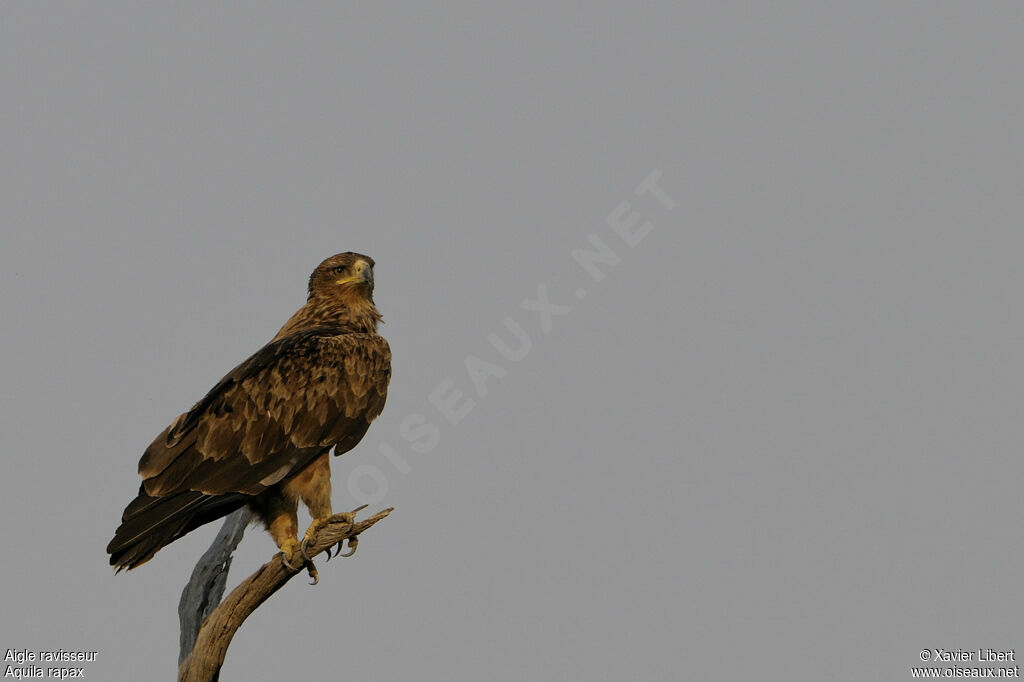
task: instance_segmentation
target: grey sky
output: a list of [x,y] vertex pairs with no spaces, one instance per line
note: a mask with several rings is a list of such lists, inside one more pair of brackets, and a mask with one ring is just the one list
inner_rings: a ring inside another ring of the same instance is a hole
[[[138,484],[136,461],[153,437],[238,362],[261,346],[303,301],[306,276],[323,257],[350,249],[376,258],[377,300],[395,358],[389,403],[359,448],[332,463],[337,509],[355,506],[349,483],[397,511],[365,537],[356,558],[322,566],[318,587],[296,579],[256,612],[232,643],[222,679],[299,679],[442,680],[907,679],[923,648],[1016,648],[1021,642],[1022,334],[1022,10],[1015,4],[735,5],[324,4],[303,6],[101,3],[4,3],[0,9],[0,290],[3,466],[0,648],[97,650],[86,680],[170,679],[176,662],[178,593],[217,524],[170,545],[137,572],[113,577],[102,552]],[[619,258],[597,282],[572,256],[595,235]],[[249,531],[231,584],[274,553],[268,535]],[[476,403],[455,425],[429,396],[445,383]],[[504,358],[487,337],[513,342],[505,317],[531,339],[520,360]],[[434,425],[437,445],[416,449],[403,436],[403,421]],[[606,222],[636,211],[642,240],[630,247]],[[655,170],[671,204],[634,191]],[[547,320],[529,305],[541,287],[562,313]],[[465,359],[493,375],[479,396]]]

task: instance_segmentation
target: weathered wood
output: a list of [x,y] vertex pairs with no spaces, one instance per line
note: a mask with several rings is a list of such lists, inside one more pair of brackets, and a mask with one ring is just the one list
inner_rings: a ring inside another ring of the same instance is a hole
[[[281,555],[277,554],[248,578],[241,582],[207,618],[201,627],[192,652],[179,666],[178,682],[216,682],[229,645],[235,633],[250,614],[262,603],[298,573],[284,565]],[[321,528],[306,551],[309,556],[315,557],[347,538],[351,550],[355,545],[356,537],[390,514],[393,508],[386,509],[363,521],[355,522],[354,517],[361,507],[346,517],[339,515],[332,517],[332,521]],[[316,580],[316,570],[308,566],[310,576]]]
[[234,552],[243,537],[246,528],[251,519],[251,513],[244,506],[227,517],[215,539],[196,565],[188,582],[182,592],[178,608],[180,632],[179,664],[186,659],[193,649],[201,625],[220,602],[226,586],[226,581]]

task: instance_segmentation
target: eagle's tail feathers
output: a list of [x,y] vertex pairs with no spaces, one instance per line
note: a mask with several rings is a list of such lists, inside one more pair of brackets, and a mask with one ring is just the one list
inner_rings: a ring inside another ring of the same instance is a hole
[[189,491],[163,497],[151,497],[141,490],[139,496],[126,508],[122,523],[107,547],[111,564],[119,572],[123,569],[132,569],[151,559],[158,550],[199,526],[227,515],[244,505],[249,496],[237,494],[219,495],[208,495],[195,491]]

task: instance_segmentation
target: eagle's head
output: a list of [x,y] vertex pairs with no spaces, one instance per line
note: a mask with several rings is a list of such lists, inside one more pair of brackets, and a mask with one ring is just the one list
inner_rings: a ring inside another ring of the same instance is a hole
[[382,318],[373,301],[374,277],[373,272],[374,260],[368,256],[351,252],[346,252],[332,256],[321,263],[310,276],[308,302],[282,329],[278,336],[299,329],[322,324],[340,325],[359,332],[374,332]]
[[343,299],[356,303],[361,299],[371,301],[374,284],[373,269],[375,262],[371,257],[352,252],[346,252],[332,256],[321,263],[311,274],[309,282],[309,297]]

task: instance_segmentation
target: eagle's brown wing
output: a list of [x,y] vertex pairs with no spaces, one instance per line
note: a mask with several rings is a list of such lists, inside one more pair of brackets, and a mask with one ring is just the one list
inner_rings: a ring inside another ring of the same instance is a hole
[[383,408],[390,376],[390,351],[384,338],[372,333],[340,333],[336,327],[319,327],[298,332],[271,342],[223,378],[204,398],[161,433],[145,452],[138,467],[143,480],[138,496],[125,510],[121,524],[108,547],[112,565],[133,567],[150,558],[158,549],[203,523],[224,516],[285,478],[302,470],[320,453],[333,446],[337,455],[354,447]]

